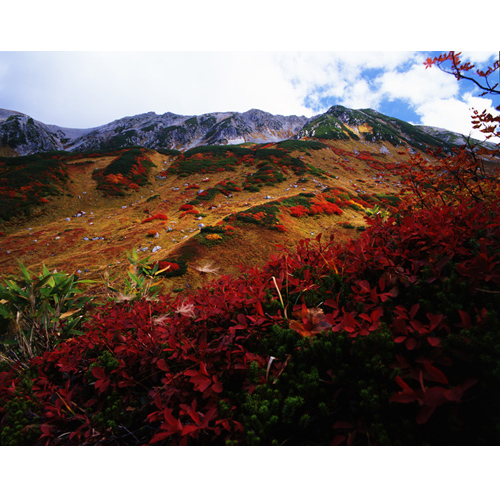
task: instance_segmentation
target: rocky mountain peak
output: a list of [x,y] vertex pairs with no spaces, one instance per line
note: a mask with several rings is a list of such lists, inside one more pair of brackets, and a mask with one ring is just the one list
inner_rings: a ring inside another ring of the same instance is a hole
[[432,128],[417,127],[370,109],[355,110],[339,105],[333,105],[324,113],[313,117],[276,115],[254,108],[242,113],[236,112],[222,112],[185,116],[169,112],[159,115],[152,111],[122,118],[101,126],[88,129],[73,129],[44,124],[22,113],[0,108],[0,146],[3,152],[20,155],[57,150],[79,151],[113,149],[138,145],[152,149],[159,148],[185,150],[194,147],[204,145],[276,142],[292,138],[296,139],[307,138],[352,140],[373,142],[387,141],[395,145],[405,143],[418,149],[429,147],[447,147],[460,135]]

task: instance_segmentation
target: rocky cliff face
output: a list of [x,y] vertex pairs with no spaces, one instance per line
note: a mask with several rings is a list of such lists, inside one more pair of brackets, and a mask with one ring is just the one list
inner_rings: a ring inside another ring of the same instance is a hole
[[141,146],[154,149],[162,148],[183,150],[202,145],[276,142],[292,138],[306,138],[352,140],[370,142],[387,141],[395,145],[406,144],[417,149],[424,149],[428,147],[449,147],[451,143],[458,143],[459,134],[426,127],[418,127],[370,109],[354,110],[340,106],[333,106],[325,113],[314,117],[273,115],[255,108],[243,113],[231,112],[211,113],[195,116],[185,116],[167,113],[161,115],[151,112],[119,119],[105,125],[89,129],[73,129],[44,124],[22,113],[0,109],[0,146],[5,153],[6,148],[13,154],[23,155],[54,150],[82,151],[112,149],[130,146]]
[[69,129],[41,123],[24,114],[7,110],[0,110],[0,146],[7,146],[20,155],[55,150],[81,151],[107,149],[138,145],[150,148],[185,149],[201,145],[222,144],[236,144],[250,141],[259,143],[283,140],[296,135],[309,119],[305,117],[274,115],[255,109],[242,113],[231,112],[219,113],[212,113],[196,116],[183,116],[170,113],[159,115],[153,112],[123,118],[102,126],[90,129]]

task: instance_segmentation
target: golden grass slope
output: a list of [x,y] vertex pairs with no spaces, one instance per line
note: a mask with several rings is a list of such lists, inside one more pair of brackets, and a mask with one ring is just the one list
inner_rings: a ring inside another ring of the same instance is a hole
[[[306,183],[298,183],[298,176],[289,175],[286,181],[273,186],[264,186],[256,193],[245,191],[234,192],[230,198],[219,193],[214,200],[196,207],[202,214],[180,217],[179,207],[193,197],[193,190],[186,191],[186,184],[197,183],[206,190],[225,178],[241,186],[251,166],[232,172],[219,172],[212,174],[195,173],[188,177],[168,176],[162,179],[158,175],[172,163],[173,158],[152,150],[147,151],[147,157],[155,165],[150,185],[119,198],[105,197],[97,190],[92,175],[93,169],[105,167],[115,158],[107,156],[96,158],[91,162],[75,159],[70,168],[72,197],[53,197],[42,214],[30,220],[19,221],[3,229],[5,236],[0,238],[0,274],[17,273],[19,259],[28,269],[38,272],[43,263],[50,269],[56,269],[99,280],[108,272],[112,280],[123,274],[128,267],[127,252],[139,248],[141,257],[149,256],[153,261],[179,257],[189,263],[187,275],[164,281],[166,289],[196,287],[205,277],[195,270],[196,265],[211,262],[224,274],[239,272],[239,264],[261,266],[276,249],[276,245],[294,245],[301,239],[323,233],[327,238],[332,232],[339,241],[359,235],[358,230],[341,228],[339,223],[347,222],[357,227],[365,225],[364,212],[348,209],[340,216],[323,214],[297,219],[282,211],[279,216],[287,232],[280,232],[252,224],[236,226],[233,236],[213,245],[204,244],[199,225],[211,226],[221,222],[226,217],[269,202],[274,200],[308,192],[319,194],[324,187],[341,187],[355,194],[360,192],[394,194],[398,191],[398,179],[392,176],[383,176],[367,166],[367,162],[356,158],[355,151],[366,151],[383,164],[399,160],[398,149],[388,144],[372,144],[349,141],[321,141],[330,146],[326,149],[290,153],[330,175],[319,180],[308,174]],[[169,219],[143,223],[149,214],[164,213]],[[386,154],[380,154],[382,145]],[[158,237],[147,236],[154,232]],[[153,253],[154,247],[162,247]]]

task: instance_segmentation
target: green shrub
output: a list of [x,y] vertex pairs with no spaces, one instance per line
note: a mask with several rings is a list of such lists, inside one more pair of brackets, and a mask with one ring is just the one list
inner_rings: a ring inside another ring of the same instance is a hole
[[[252,393],[244,395],[239,417],[244,425],[248,445],[330,445],[337,432],[332,424],[352,421],[356,414],[370,415],[370,426],[382,428],[375,438],[383,441],[388,426],[391,432],[400,422],[398,412],[387,412],[391,381],[397,372],[390,366],[394,352],[394,345],[389,331],[381,329],[368,337],[359,338],[354,343],[345,332],[318,335],[311,339],[302,338],[296,331],[273,324],[269,332],[261,338],[262,352],[273,356],[281,368],[278,376],[268,378],[268,383],[258,385]],[[266,370],[262,369],[256,375],[264,376]],[[364,444],[370,444],[365,438]]]
[[3,359],[9,361],[20,359],[26,360],[53,348],[62,341],[81,333],[78,329],[84,316],[84,306],[91,299],[83,295],[77,285],[93,283],[89,280],[79,280],[75,276],[60,272],[50,272],[44,265],[42,275],[34,276],[19,262],[22,277],[14,277],[4,278],[5,285],[0,285],[0,316],[4,317],[6,328],[3,333]]

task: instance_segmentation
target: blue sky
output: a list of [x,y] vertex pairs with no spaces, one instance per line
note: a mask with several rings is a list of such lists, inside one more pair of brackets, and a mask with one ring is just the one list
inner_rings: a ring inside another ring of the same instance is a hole
[[[245,111],[256,108],[276,114],[314,116],[337,104],[356,109],[368,107],[413,123],[440,127],[466,134],[471,133],[470,108],[491,110],[499,104],[489,97],[479,98],[476,89],[435,68],[425,70],[423,60],[444,51],[402,50],[417,45],[411,35],[427,45],[444,45],[442,40],[432,41],[432,29],[422,38],[423,25],[439,25],[439,13],[433,5],[434,16],[426,20],[413,11],[411,24],[376,22],[372,3],[356,3],[360,7],[354,14],[336,6],[329,15],[320,15],[315,0],[305,5],[291,0],[274,4],[258,1],[241,16],[235,11],[234,3],[214,0],[210,9],[203,3],[195,3],[183,8],[171,3],[160,16],[136,7],[127,17],[122,13],[135,4],[121,3],[121,9],[108,11],[105,4],[91,1],[70,20],[58,10],[65,2],[48,2],[56,7],[48,14],[36,2],[22,32],[15,23],[1,34],[0,71],[0,107],[25,113],[40,121],[65,127],[90,128],[127,116],[148,112],[194,115],[219,111]],[[463,51],[464,58],[484,67],[492,64],[499,52],[483,38],[481,50]],[[446,43],[456,43],[455,38],[444,31]],[[36,15],[45,15],[46,21],[42,24]],[[323,1],[321,13],[329,13]],[[450,20],[449,11],[441,14]],[[383,13],[383,2],[377,4]],[[390,37],[379,36],[387,31]]]

